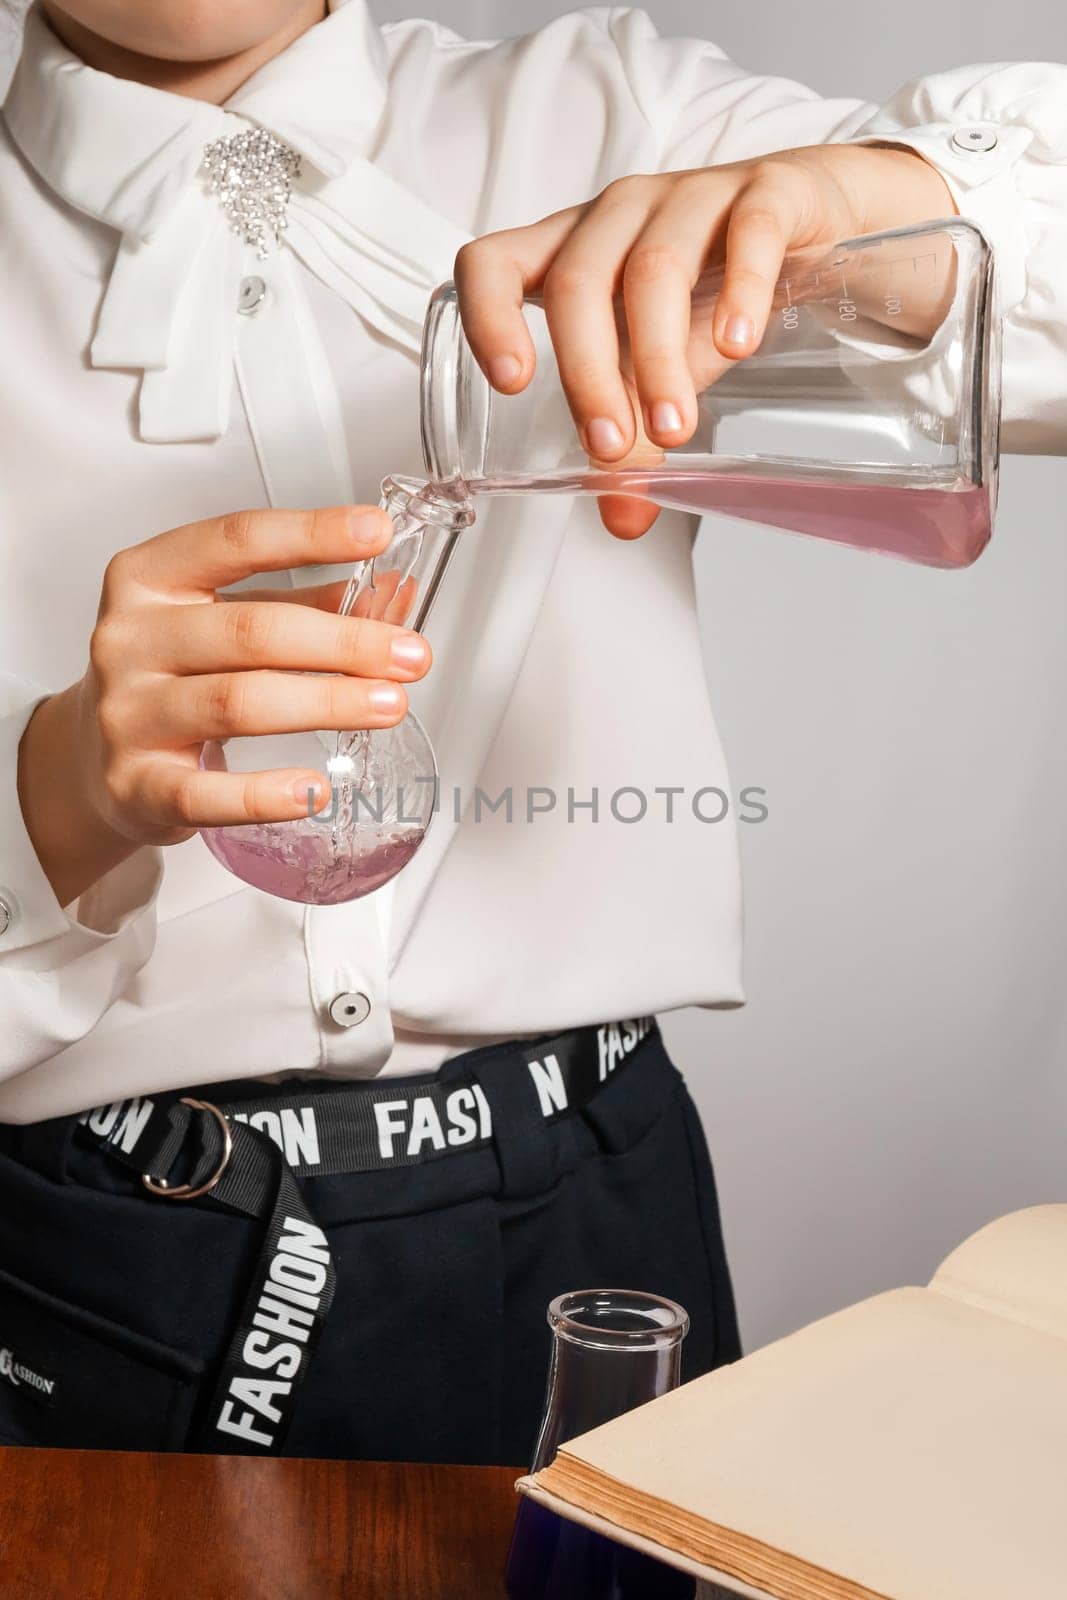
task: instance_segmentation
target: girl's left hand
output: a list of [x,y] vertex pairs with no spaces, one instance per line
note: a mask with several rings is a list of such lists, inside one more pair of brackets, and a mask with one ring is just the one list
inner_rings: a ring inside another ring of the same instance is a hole
[[[732,165],[617,180],[592,201],[555,213],[531,225],[487,235],[462,248],[456,260],[456,279],[465,331],[487,379],[502,394],[519,394],[534,374],[534,348],[521,311],[525,295],[541,294],[564,386],[586,453],[600,465],[620,467],[643,435],[658,449],[674,449],[689,440],[697,424],[697,395],[687,361],[691,288],[704,268],[722,261],[726,272],[712,327],[715,346],[728,362],[753,354],[763,337],[777,277],[786,251],[952,215],[955,209],[948,187],[935,169],[908,149],[828,144],[791,150]],[[633,498],[606,495],[600,502],[604,524],[619,537],[636,537],[652,526],[657,509]],[[629,385],[620,370],[614,299],[622,294],[634,379]]]

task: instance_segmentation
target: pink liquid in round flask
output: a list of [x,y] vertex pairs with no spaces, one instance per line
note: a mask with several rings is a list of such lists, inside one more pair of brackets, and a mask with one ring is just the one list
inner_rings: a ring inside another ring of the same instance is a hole
[[[374,892],[398,873],[419,849],[433,814],[437,776],[432,747],[418,720],[410,713],[397,728],[337,736],[333,733],[287,736],[279,764],[319,768],[330,781],[330,800],[324,811],[314,814],[309,799],[308,814],[295,820],[203,829],[202,836],[214,856],[242,881],[281,898],[311,904],[337,904]],[[250,771],[265,767],[263,744],[280,742],[256,738],[207,743],[201,765],[213,770]]]

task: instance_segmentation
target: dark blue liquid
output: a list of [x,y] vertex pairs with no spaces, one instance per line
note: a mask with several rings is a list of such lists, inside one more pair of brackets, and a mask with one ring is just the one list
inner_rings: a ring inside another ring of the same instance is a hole
[[532,1500],[523,1499],[519,1507],[506,1570],[506,1586],[510,1600],[694,1600],[695,1580],[688,1575],[581,1526],[565,1520]]

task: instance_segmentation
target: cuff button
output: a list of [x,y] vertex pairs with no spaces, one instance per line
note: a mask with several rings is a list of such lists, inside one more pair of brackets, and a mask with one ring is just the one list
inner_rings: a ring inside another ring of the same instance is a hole
[[957,129],[952,135],[951,142],[956,149],[971,153],[987,153],[996,148],[998,142],[996,134],[990,129],[976,126]]
[[13,906],[10,901],[0,896],[0,936],[6,934],[14,923],[16,914]]

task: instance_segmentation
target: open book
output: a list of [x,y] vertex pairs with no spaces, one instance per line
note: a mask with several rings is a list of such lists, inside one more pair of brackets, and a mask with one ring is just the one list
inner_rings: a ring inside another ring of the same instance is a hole
[[928,1288],[901,1288],[851,1307],[568,1443],[551,1464],[519,1487],[556,1511],[737,1593],[803,1600],[1067,1600],[1067,1205],[1039,1207],[1003,1218],[974,1235],[943,1263]]

